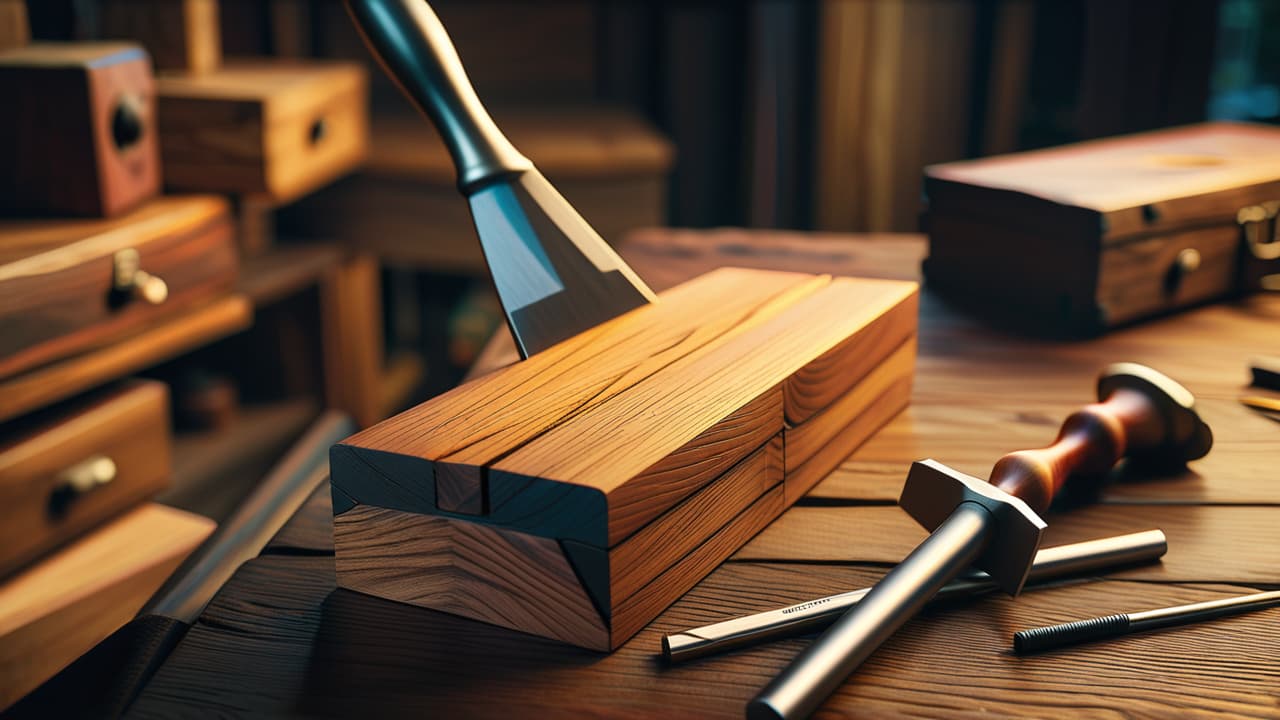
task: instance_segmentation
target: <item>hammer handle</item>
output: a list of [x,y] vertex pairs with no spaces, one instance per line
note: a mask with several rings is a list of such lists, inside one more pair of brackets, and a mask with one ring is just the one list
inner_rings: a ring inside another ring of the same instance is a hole
[[1057,493],[1070,477],[1096,477],[1107,472],[1124,456],[1160,447],[1174,429],[1149,396],[1133,388],[1118,388],[1103,402],[1087,405],[1069,416],[1064,423],[1055,442],[1047,447],[1010,453],[1001,458],[994,467],[990,479],[993,485],[1024,500],[1036,513],[1044,513]]

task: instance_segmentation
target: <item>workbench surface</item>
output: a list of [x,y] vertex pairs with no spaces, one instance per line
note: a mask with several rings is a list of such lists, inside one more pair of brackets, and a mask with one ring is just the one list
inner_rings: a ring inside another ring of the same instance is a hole
[[[1012,632],[1026,627],[1280,588],[1280,425],[1239,405],[1251,355],[1280,355],[1280,295],[1209,306],[1122,330],[1093,341],[1038,340],[1006,334],[951,309],[926,290],[922,297],[919,359],[912,405],[856,452],[843,466],[621,649],[607,656],[436,612],[335,589],[327,493],[318,493],[258,558],[241,567],[132,706],[130,717],[177,717],[205,712],[350,717],[742,716],[745,703],[812,639],[806,636],[667,667],[657,657],[662,634],[871,584],[925,536],[894,504],[910,462],[927,456],[982,478],[1007,451],[1047,445],[1070,410],[1094,399],[1094,380],[1103,365],[1122,360],[1149,364],[1188,386],[1217,438],[1210,455],[1174,477],[1121,476],[1100,491],[1100,502],[1058,509],[1049,516],[1048,545],[1158,527],[1169,536],[1169,552],[1162,563],[1032,589],[1016,600],[995,596],[957,602],[909,622],[824,705],[819,715],[1008,716],[1230,714],[1280,718],[1280,608],[1021,658],[1010,652]],[[914,279],[926,245],[921,236],[818,236],[740,231],[646,231],[627,240],[621,252],[657,290],[720,264]]]

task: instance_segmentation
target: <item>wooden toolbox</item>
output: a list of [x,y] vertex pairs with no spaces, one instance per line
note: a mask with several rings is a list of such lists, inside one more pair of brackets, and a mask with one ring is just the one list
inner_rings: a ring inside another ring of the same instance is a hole
[[236,279],[237,258],[228,205],[224,199],[210,196],[167,196],[154,199],[131,213],[112,220],[20,220],[0,222],[0,379],[41,364],[117,340],[202,299],[229,290]]
[[88,216],[113,216],[130,209],[159,192],[160,180],[153,83],[149,56],[138,46],[126,43],[37,43],[0,52],[0,96],[6,99],[0,121],[0,209],[9,215],[54,214]]
[[0,558],[0,578],[162,490],[168,484],[170,471],[169,395],[164,384],[152,381],[132,381],[7,425],[0,439]]
[[348,172],[363,160],[367,148],[368,102],[367,73],[359,64],[335,62],[235,61],[203,74],[163,74],[157,77],[161,155],[167,188],[264,196],[278,203],[289,202]]
[[341,587],[474,618],[597,650],[614,650],[812,487],[908,402],[916,347],[917,291],[915,284],[729,268],[715,271],[667,291],[653,304],[639,308],[356,434],[331,450],[337,578]]
[[928,284],[961,302],[1000,319],[1070,334],[1095,334],[1110,327],[1254,288],[1262,274],[1280,272],[1280,244],[1275,244],[1274,223],[1280,192],[1280,128],[1247,124],[1211,123],[1004,156],[931,166],[924,171],[930,253],[923,269]]

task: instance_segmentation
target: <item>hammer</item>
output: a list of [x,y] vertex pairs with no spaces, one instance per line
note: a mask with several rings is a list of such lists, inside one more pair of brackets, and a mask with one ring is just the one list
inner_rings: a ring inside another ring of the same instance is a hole
[[1001,589],[1018,595],[1032,566],[1046,524],[1041,516],[1068,478],[1100,477],[1123,458],[1188,461],[1203,457],[1213,444],[1210,430],[1196,412],[1191,392],[1154,369],[1132,363],[1118,363],[1105,368],[1097,383],[1098,402],[1081,408],[1066,419],[1055,442],[1046,448],[1009,453],[995,464],[988,483],[929,459],[913,463],[900,498],[902,509],[933,533],[756,696],[747,707],[747,718],[801,718],[815,710],[863,661],[956,575],[973,565],[987,572]]

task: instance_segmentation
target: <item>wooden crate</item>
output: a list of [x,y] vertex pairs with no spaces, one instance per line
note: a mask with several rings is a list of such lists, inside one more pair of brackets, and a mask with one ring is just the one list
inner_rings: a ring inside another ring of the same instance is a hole
[[908,402],[914,361],[917,300],[915,283],[724,268],[662,293],[661,299],[376,425],[335,446],[331,454],[338,582],[343,587],[474,618],[598,650],[615,649],[813,486]]
[[[125,215],[111,220],[19,220],[0,222],[0,379],[79,352],[104,345],[141,330],[213,296],[229,291],[235,282],[237,262],[227,203],[221,198],[206,196],[163,196]],[[149,281],[121,289],[117,269],[135,252],[137,266]],[[165,287],[164,293],[154,292],[156,277]]]
[[165,384],[152,381],[133,381],[10,425],[0,439],[0,511],[4,518],[0,525],[0,578],[162,490],[169,482],[170,464],[169,397]]
[[159,192],[160,178],[153,81],[148,55],[139,46],[125,43],[36,43],[0,52],[0,96],[8,99],[0,118],[0,212],[19,215],[46,214],[89,216],[117,216]]
[[[926,169],[927,223],[931,253],[923,268],[929,285],[962,303],[999,320],[1067,334],[1095,334],[1119,325],[1251,289],[1254,261],[1244,243],[1241,210],[1256,209],[1269,240],[1274,232],[1275,201],[1280,200],[1280,128],[1234,123],[1210,123],[1017,154],[933,166]],[[1280,272],[1280,262],[1272,261],[1270,272]]]
[[167,188],[265,196],[277,203],[288,203],[350,171],[364,159],[367,145],[368,102],[367,73],[361,66],[350,62],[243,61],[227,62],[216,71],[198,75],[166,74],[157,77],[160,142]]

